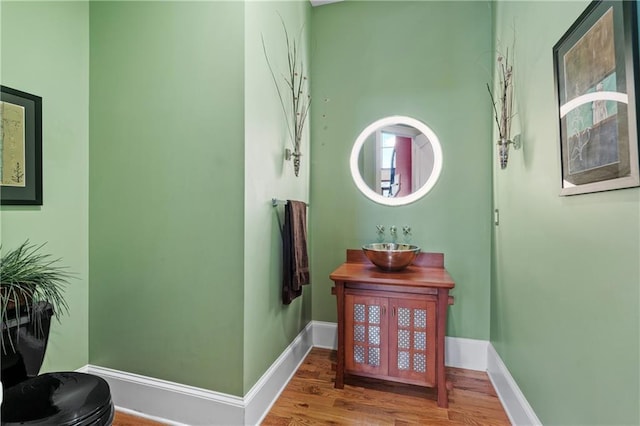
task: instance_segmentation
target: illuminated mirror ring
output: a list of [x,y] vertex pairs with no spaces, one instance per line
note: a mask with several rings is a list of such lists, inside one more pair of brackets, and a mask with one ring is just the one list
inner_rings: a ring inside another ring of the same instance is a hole
[[[389,116],[376,121],[371,124],[364,129],[357,138],[352,149],[350,159],[350,168],[352,177],[359,190],[368,198],[377,203],[390,206],[396,206],[409,204],[416,201],[424,196],[433,188],[440,176],[443,164],[443,159],[442,150],[439,139],[432,129],[422,122],[414,118],[403,116]],[[363,178],[359,168],[359,156],[363,146],[370,136],[387,126],[401,125],[410,126],[416,129],[424,135],[430,143],[433,153],[433,167],[426,181],[420,188],[408,195],[399,197],[386,197],[370,188]]]

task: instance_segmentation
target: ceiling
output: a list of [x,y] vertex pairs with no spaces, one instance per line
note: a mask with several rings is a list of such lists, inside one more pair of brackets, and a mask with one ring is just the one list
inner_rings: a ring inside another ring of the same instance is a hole
[[319,6],[332,3],[343,1],[344,0],[310,0],[312,6]]

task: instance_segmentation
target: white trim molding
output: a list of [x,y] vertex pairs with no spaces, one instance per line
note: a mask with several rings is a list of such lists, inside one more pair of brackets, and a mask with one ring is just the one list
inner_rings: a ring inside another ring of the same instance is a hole
[[245,411],[244,414],[244,425],[259,425],[308,354],[312,347],[313,324],[310,322],[276,360],[249,391],[244,398]]
[[489,343],[487,357],[487,372],[494,387],[512,424],[518,426],[537,426],[542,424],[536,415],[533,409],[528,402],[497,352],[491,344]]
[[109,384],[114,404],[120,411],[174,426],[195,425],[255,425],[260,423],[305,358],[312,347],[312,332],[313,324],[309,323],[268,369],[243,398],[231,395],[112,369],[89,365],[76,370],[103,377]]
[[115,409],[116,411],[124,413],[149,420],[169,426],[190,426],[188,424],[172,421],[164,418],[153,416],[130,409],[115,405]]
[[334,350],[337,349],[337,324],[332,322],[313,321],[311,322],[313,331],[312,335],[313,339],[313,346],[326,349],[330,349]]
[[109,384],[114,405],[128,412],[155,418],[156,420],[173,425],[243,425],[244,405],[243,398],[172,382],[97,366],[88,365],[88,373],[103,377]]
[[[197,425],[255,425],[261,422],[313,347],[337,349],[337,323],[311,321],[274,362],[244,397],[236,396],[98,366],[88,365],[77,370],[102,377],[109,383],[114,403],[118,410],[174,426]],[[487,372],[512,424],[520,426],[541,424],[494,348],[488,341],[453,337],[445,337],[445,362],[447,366]]]
[[454,337],[445,337],[445,365],[451,367],[460,368],[478,371],[486,371],[487,365],[487,349],[490,342],[482,340]]

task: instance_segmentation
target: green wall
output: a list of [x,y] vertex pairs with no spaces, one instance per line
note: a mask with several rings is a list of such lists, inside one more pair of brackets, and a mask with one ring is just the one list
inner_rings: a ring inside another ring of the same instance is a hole
[[[310,319],[336,321],[329,273],[344,260],[344,250],[376,239],[375,224],[413,227],[413,240],[427,251],[444,251],[446,264],[456,282],[456,304],[450,309],[448,335],[484,339],[489,337],[543,424],[639,424],[640,222],[640,192],[638,188],[559,198],[560,173],[551,48],[589,2],[344,2],[312,9],[303,2],[1,2],[1,83],[43,97],[44,206],[40,207],[1,207],[0,224],[3,248],[13,247],[28,238],[62,259],[79,276],[66,291],[71,313],[53,326],[44,370],[74,369],[89,363],[243,396]],[[442,141],[445,163],[441,180],[427,197],[411,205],[391,208],[374,204],[357,192],[349,174],[348,159],[355,136],[371,121],[390,114],[404,114],[423,120],[436,131]],[[313,104],[310,139],[304,144],[301,176],[294,179],[291,164],[281,161],[287,143],[280,109],[262,53],[261,34],[275,57],[284,56],[278,12],[293,29],[305,24],[303,40],[310,45]],[[524,148],[513,152],[507,170],[497,168],[485,83],[491,79],[493,38],[510,41],[516,27],[517,132],[522,133]],[[310,202],[312,280],[303,297],[285,308],[280,303],[280,235],[271,197],[304,199]],[[500,208],[500,226],[492,228],[492,208]]]
[[295,177],[291,161],[284,162],[284,149],[291,146],[281,105],[265,58],[262,41],[263,36],[270,60],[278,76],[287,63],[287,53],[280,15],[286,24],[289,35],[300,40],[306,69],[309,69],[308,49],[310,4],[306,1],[250,2],[245,5],[245,149],[244,171],[245,175],[244,260],[245,291],[244,300],[244,390],[245,394],[307,324],[311,315],[311,290],[305,286],[303,297],[296,299],[289,306],[282,305],[282,246],[278,218],[283,219],[284,207],[273,208],[271,198],[309,200],[309,151],[308,136],[303,141],[300,177]]
[[244,4],[236,2],[90,2],[91,61],[90,140],[90,285],[90,363],[237,395],[243,395],[244,199],[243,45]]
[[[491,78],[492,12],[488,2],[389,2],[343,2],[314,9],[312,16],[312,87],[314,106],[312,118],[311,219],[312,245],[313,319],[324,321],[336,321],[335,298],[329,293],[332,283],[328,276],[344,260],[345,250],[376,240],[376,224],[401,226],[410,225],[413,231],[412,241],[426,251],[445,253],[445,265],[456,282],[455,305],[451,307],[447,335],[483,339],[489,339],[489,316],[491,248],[491,153],[487,148],[492,124],[485,85]],[[358,192],[349,174],[349,156],[353,143],[360,131],[373,121],[388,115],[406,115],[422,120],[434,130],[442,142],[444,166],[440,180],[430,194],[409,206],[389,207],[374,204]]]
[[[495,273],[492,285],[491,341],[541,421],[547,425],[636,425],[640,423],[639,405],[640,273],[638,262],[640,255],[640,192],[637,188],[559,198],[560,164],[556,105],[554,95],[552,48],[590,2],[498,2],[496,8],[496,38],[508,44],[516,36],[514,69],[517,111],[516,133],[522,132],[523,149],[511,152],[508,169],[495,171],[495,207],[500,209],[500,225],[495,228]],[[545,22],[545,31],[540,30],[540,22]]]
[[65,265],[77,275],[64,292],[70,312],[53,323],[43,371],[76,369],[88,363],[88,235],[89,77],[88,2],[12,2],[2,1],[1,6],[1,84],[43,97],[43,206],[2,206],[0,213],[3,252],[12,249],[28,239],[35,244],[47,243],[42,251],[62,259],[59,265]]
[[[47,250],[62,258],[78,276],[66,293],[72,313],[53,329],[44,369],[72,369],[91,363],[238,395],[245,394],[310,319],[311,291],[288,307],[280,305],[281,245],[276,212],[270,205],[271,197],[309,199],[309,161],[304,161],[300,178],[294,178],[291,164],[281,161],[285,142],[283,119],[262,51],[261,34],[270,37],[275,57],[282,60],[285,52],[278,13],[296,30],[303,28],[303,44],[308,52],[310,4],[305,1],[289,2],[90,2],[2,2],[2,83],[44,97],[44,207],[2,207],[2,245],[12,247],[29,238],[34,242],[48,241]],[[302,146],[309,159],[308,137]],[[91,266],[91,293],[87,290]],[[264,157],[272,158],[265,168]]]

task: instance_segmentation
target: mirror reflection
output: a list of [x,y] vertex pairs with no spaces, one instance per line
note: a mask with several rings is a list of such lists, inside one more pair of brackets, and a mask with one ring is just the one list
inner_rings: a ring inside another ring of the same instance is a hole
[[442,153],[439,141],[434,132],[422,122],[408,117],[395,116],[383,118],[369,125],[357,138],[351,154],[351,170],[354,181],[363,194],[376,202],[387,205],[403,205],[415,201],[428,193],[435,184],[440,174],[442,166]]
[[361,175],[369,188],[384,197],[391,198],[406,196],[411,194],[423,186],[426,182],[433,169],[434,153],[431,143],[428,138],[414,127],[399,124],[381,128],[367,138],[360,150],[358,166]]

